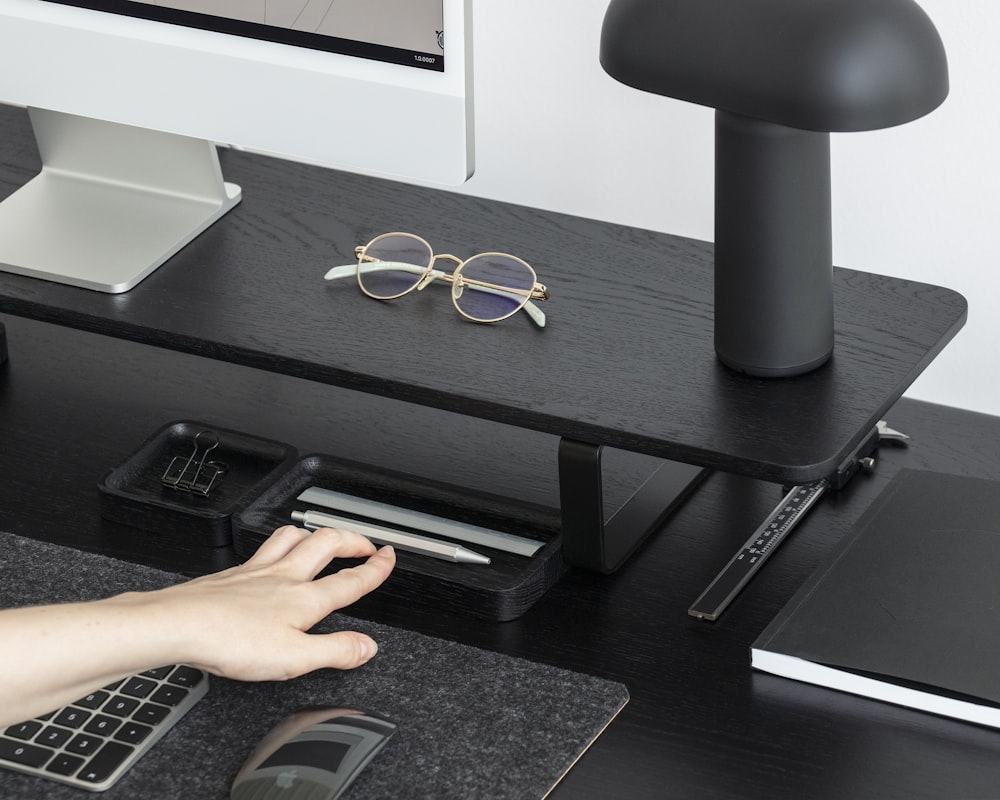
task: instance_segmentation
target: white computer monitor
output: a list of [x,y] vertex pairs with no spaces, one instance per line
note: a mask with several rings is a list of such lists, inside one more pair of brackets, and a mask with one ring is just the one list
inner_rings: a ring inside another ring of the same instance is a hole
[[473,173],[471,0],[0,0],[0,102],[28,107],[43,163],[42,173],[0,204],[0,269],[113,293],[130,289],[240,201],[240,189],[222,180],[215,143],[311,163],[429,184],[458,185]]

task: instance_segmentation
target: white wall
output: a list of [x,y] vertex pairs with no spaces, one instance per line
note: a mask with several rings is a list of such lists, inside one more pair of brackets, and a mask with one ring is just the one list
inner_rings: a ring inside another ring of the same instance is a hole
[[[599,31],[608,0],[474,0],[477,110],[477,172],[462,192],[708,240],[713,239],[713,111],[631,89],[608,78],[598,63]],[[967,325],[906,394],[916,398],[1000,415],[1000,364],[996,344],[1000,339],[1000,198],[1000,47],[1000,4],[995,0],[919,0],[941,33],[950,61],[951,95],[939,109],[919,121],[885,131],[833,135],[834,251],[835,264],[947,286],[964,294],[971,304]]]

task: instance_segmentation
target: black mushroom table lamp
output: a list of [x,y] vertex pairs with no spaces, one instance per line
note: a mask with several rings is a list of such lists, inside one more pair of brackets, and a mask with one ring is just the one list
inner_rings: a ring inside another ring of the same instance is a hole
[[833,350],[833,329],[830,132],[881,129],[910,121],[935,109],[948,94],[948,69],[943,45],[933,23],[913,0],[611,0],[603,22],[600,62],[610,76],[634,88],[715,108],[715,348],[720,361],[738,371],[766,378],[806,373],[827,361]]

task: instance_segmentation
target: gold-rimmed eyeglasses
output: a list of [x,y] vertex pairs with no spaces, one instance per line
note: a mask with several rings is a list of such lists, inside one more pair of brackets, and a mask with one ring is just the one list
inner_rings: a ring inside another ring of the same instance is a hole
[[[508,254],[491,252],[479,254],[465,260],[450,254],[435,255],[429,243],[414,234],[395,232],[378,235],[366,245],[355,247],[357,264],[331,268],[325,275],[327,281],[356,274],[359,287],[367,296],[380,300],[391,300],[407,294],[414,290],[421,291],[436,279],[450,283],[453,305],[463,317],[476,322],[491,323],[508,318],[523,308],[540,328],[545,326],[545,314],[532,302],[548,300],[548,289],[537,281],[536,273],[528,263],[517,257]],[[434,268],[439,259],[447,259],[458,264],[452,273]]]

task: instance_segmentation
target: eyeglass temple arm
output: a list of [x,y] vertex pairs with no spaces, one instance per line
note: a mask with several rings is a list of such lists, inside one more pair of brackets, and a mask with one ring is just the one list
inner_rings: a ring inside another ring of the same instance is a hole
[[[356,275],[358,271],[365,272],[374,272],[388,269],[399,270],[416,273],[423,273],[425,268],[405,263],[387,262],[382,261],[338,266],[331,268],[324,276],[324,280],[334,280]],[[465,285],[476,290],[500,295],[523,294],[522,292],[506,290],[466,279],[464,279]],[[523,308],[538,327],[545,327],[546,319],[544,312],[528,299]],[[437,278],[452,279],[452,274],[439,270],[431,270],[425,283]],[[531,296],[541,299],[547,299],[547,292],[543,289],[534,289]]]
[[[364,273],[373,272],[390,269],[415,273],[423,273],[426,268],[401,262],[390,262],[381,261],[359,264],[352,264],[333,267],[324,275],[324,280],[331,280],[354,276],[359,270]],[[438,270],[433,270],[441,275],[445,274]]]

